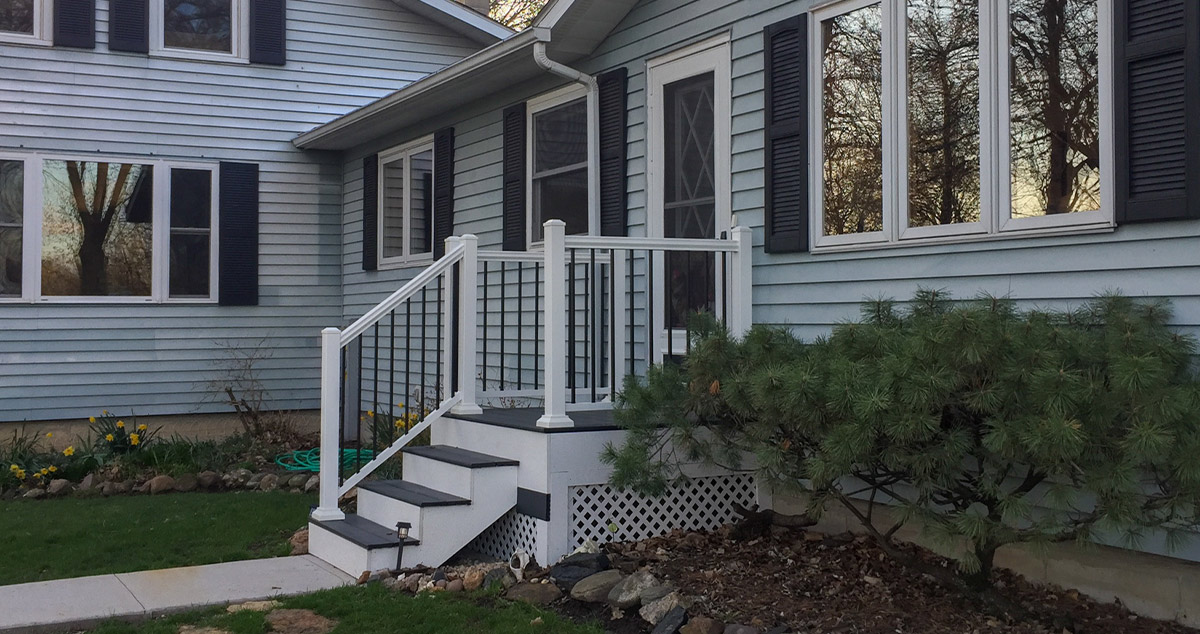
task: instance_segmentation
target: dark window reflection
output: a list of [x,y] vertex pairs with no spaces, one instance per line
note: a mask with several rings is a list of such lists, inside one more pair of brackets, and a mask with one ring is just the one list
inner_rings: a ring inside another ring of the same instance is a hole
[[20,295],[22,291],[23,222],[24,208],[24,163],[20,161],[0,161],[0,295],[7,296]]
[[212,172],[208,170],[186,169],[171,169],[169,293],[171,297],[208,297],[210,292],[212,202]]
[[34,0],[0,0],[0,32],[34,34],[34,16],[35,4]]
[[166,47],[221,52],[232,52],[232,0],[164,0],[164,43]]
[[533,117],[534,144],[533,153],[533,167],[532,234],[535,241],[543,239],[543,222],[552,219],[564,220],[567,234],[583,234],[589,231],[587,162],[588,158],[587,137],[587,108],[585,99],[577,100],[537,113]]

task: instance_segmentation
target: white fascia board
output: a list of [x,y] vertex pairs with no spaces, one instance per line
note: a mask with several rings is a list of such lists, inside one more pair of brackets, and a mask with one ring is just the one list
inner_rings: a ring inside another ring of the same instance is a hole
[[489,45],[512,36],[514,31],[482,14],[454,0],[393,0],[397,4],[447,27],[481,44]]

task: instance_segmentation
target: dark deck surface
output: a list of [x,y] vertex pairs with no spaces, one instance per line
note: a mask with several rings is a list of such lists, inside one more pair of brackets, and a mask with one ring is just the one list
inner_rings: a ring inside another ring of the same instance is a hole
[[568,411],[568,415],[575,423],[574,427],[564,428],[542,428],[537,426],[537,421],[544,413],[543,407],[531,408],[508,408],[484,409],[483,413],[478,415],[451,415],[456,419],[529,431],[544,433],[562,433],[619,430],[615,422],[612,410]]

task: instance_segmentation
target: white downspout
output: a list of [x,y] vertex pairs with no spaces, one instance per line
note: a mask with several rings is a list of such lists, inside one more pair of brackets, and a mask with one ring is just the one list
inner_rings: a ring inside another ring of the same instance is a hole
[[544,70],[582,85],[587,88],[588,132],[588,145],[589,151],[588,172],[589,190],[588,197],[590,232],[594,235],[599,235],[600,222],[599,215],[599,131],[598,127],[599,85],[595,77],[550,59],[546,52],[546,39],[540,39],[534,43],[533,55],[535,63]]

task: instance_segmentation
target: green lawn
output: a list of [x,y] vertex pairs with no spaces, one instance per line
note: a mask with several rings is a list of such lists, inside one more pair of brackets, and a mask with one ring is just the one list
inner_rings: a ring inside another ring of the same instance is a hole
[[[331,634],[391,634],[402,631],[406,634],[443,634],[453,632],[471,632],[477,634],[509,634],[535,632],[547,634],[602,634],[602,627],[575,624],[558,616],[524,604],[504,602],[489,595],[466,596],[441,593],[414,596],[390,591],[378,584],[343,588],[285,600],[282,607],[308,609],[339,622]],[[244,612],[231,615],[219,609],[176,616],[137,625],[113,623],[94,630],[91,634],[176,634],[181,625],[218,627],[234,634],[264,634],[267,630],[264,613]],[[531,627],[531,620],[542,618],[541,626]]]
[[211,494],[185,494],[99,498],[66,498],[53,500],[0,502],[0,585],[52,579],[184,566],[288,555],[288,537],[304,525],[309,507],[317,501],[314,496],[287,493],[234,492]]

